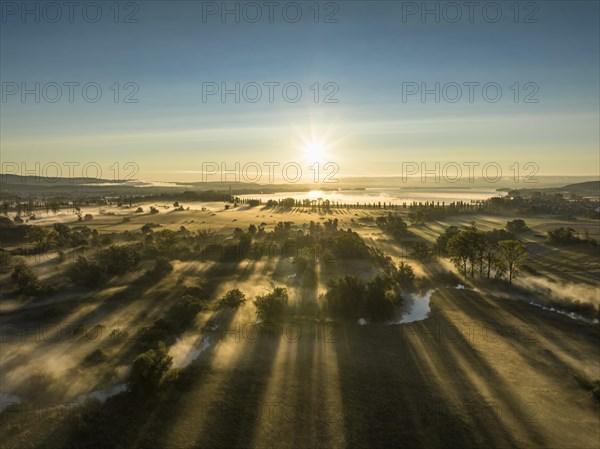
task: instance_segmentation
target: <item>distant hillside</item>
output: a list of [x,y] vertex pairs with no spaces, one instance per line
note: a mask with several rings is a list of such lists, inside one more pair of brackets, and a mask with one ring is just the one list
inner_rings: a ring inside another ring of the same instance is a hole
[[600,181],[588,181],[590,182],[585,182],[567,185],[560,189],[574,194],[588,196],[600,196]]
[[600,181],[587,181],[585,182],[570,184],[560,187],[538,188],[534,188],[516,189],[523,194],[531,194],[535,192],[540,192],[546,194],[558,193],[581,196],[583,197],[600,198]]

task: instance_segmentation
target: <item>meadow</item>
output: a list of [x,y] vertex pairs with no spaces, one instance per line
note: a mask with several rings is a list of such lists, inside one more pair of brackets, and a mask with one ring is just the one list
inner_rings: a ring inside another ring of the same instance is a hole
[[[541,214],[526,217],[527,228],[518,236],[529,256],[512,286],[504,280],[464,275],[446,257],[435,254],[435,241],[447,228],[475,226],[482,232],[503,229],[514,216],[476,211],[408,225],[399,239],[381,224],[390,212],[382,210],[228,205],[221,202],[171,203],[150,201],[118,206],[114,204],[39,214],[25,225],[53,230],[57,224],[68,238],[85,228],[91,244],[40,247],[29,237],[2,245],[14,264],[24,263],[47,292],[33,294],[15,289],[15,278],[8,269],[0,277],[2,341],[1,373],[2,389],[1,439],[5,448],[89,447],[258,447],[499,447],[597,447],[600,385],[598,309],[598,250],[586,244],[549,245],[546,231],[567,226],[598,240],[598,219],[580,217],[576,220]],[[402,307],[380,320],[375,306],[336,316],[332,283],[346,275],[375,289],[369,281],[402,264],[414,272],[414,286],[401,285]],[[261,315],[253,300],[279,288],[287,289],[285,309],[280,315]],[[153,361],[152,370],[168,359],[167,367],[152,386],[135,382],[136,365],[141,356]],[[140,247],[141,257],[118,271],[123,261],[102,259],[111,246]],[[105,270],[79,280],[72,273],[80,258],[105,260]],[[427,317],[408,323],[400,323],[424,292],[430,291]],[[247,300],[233,306],[223,306],[222,299],[231,289],[239,289]],[[431,249],[425,258],[414,252],[417,241]],[[393,213],[408,224],[410,210],[400,210]],[[304,242],[316,234],[322,247]],[[251,233],[244,251],[235,252]],[[159,258],[164,256],[166,269],[159,267]]]

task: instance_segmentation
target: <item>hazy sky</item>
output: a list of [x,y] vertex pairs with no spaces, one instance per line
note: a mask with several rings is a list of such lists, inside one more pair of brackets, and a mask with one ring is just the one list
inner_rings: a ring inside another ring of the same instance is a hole
[[[203,162],[234,163],[297,162],[306,173],[313,160],[336,162],[342,175],[399,175],[403,162],[497,162],[506,172],[513,163],[537,162],[540,175],[599,175],[599,1],[547,1],[519,3],[517,12],[512,1],[481,2],[470,11],[466,3],[427,2],[429,9],[439,8],[439,24],[433,13],[422,17],[421,2],[361,1],[320,2],[316,24],[314,2],[228,3],[229,9],[239,8],[239,24],[233,12],[221,19],[222,2],[169,1],[121,2],[118,19],[112,1],[100,2],[102,16],[93,24],[97,9],[84,1],[71,12],[61,1],[47,7],[44,2],[2,2],[1,45],[1,162],[33,163],[97,162],[109,178],[112,163],[136,162],[140,170],[136,177],[154,180],[199,180]],[[240,83],[239,95],[207,94],[223,87],[234,92],[236,82]],[[39,103],[32,92],[22,97],[23,88],[34,91],[39,83]],[[423,99],[420,93],[407,94],[423,87],[433,91]],[[34,12],[22,16],[24,7],[39,11],[39,24]],[[435,82],[439,82],[439,102],[435,101]],[[97,85],[103,94],[94,104]],[[493,103],[499,86],[503,97]],[[138,23],[123,23],[127,15]],[[57,99],[56,83],[63,95]],[[256,100],[259,86],[263,96]],[[303,15],[294,23],[298,10]],[[85,98],[82,85],[88,84]]]

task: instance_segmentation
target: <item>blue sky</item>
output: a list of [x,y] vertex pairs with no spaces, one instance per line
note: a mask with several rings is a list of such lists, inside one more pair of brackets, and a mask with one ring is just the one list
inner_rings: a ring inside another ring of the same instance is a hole
[[[452,24],[442,15],[438,24],[430,15],[423,21],[418,13],[403,20],[403,7],[412,2],[337,1],[336,23],[314,23],[313,2],[299,2],[303,16],[296,24],[285,20],[276,8],[273,24],[264,18],[255,24],[229,15],[224,24],[217,15],[202,18],[207,2],[138,2],[137,23],[113,23],[112,2],[102,2],[102,17],[96,24],[85,21],[77,8],[71,24],[64,15],[57,23],[11,14],[2,6],[0,73],[4,91],[9,83],[33,87],[35,83],[96,82],[104,92],[98,103],[86,103],[77,87],[73,103],[66,101],[66,87],[59,102],[21,100],[19,94],[8,96],[2,101],[2,162],[94,161],[106,168],[114,162],[137,162],[141,178],[157,180],[193,180],[204,161],[233,162],[297,161],[307,168],[313,155],[305,149],[321,145],[321,159],[335,161],[343,174],[378,176],[398,174],[401,162],[495,161],[507,168],[512,162],[537,162],[541,175],[599,175],[599,2],[537,2],[536,23],[522,23],[531,7],[521,1],[518,24],[514,19],[513,2],[497,2],[503,14],[496,24],[486,20],[480,8],[475,9],[473,23],[468,22],[466,7],[462,6],[463,19]],[[468,102],[466,89],[457,103],[414,95],[402,102],[402,84],[408,82],[444,85],[451,82],[497,83],[502,89],[502,98],[494,104],[484,100],[478,87],[473,102]],[[203,102],[202,89],[205,82],[229,85],[255,83],[263,86],[263,97],[258,103],[223,101],[216,94]],[[263,82],[299,83],[303,94],[297,103],[286,102],[277,87],[273,103],[269,102]],[[127,81],[138,86],[137,103],[122,103]],[[337,85],[336,104],[321,101]],[[119,82],[120,101],[115,104],[110,87]],[[535,86],[537,103],[522,102]],[[311,88],[319,82],[320,101],[315,103]],[[320,2],[320,19],[334,7]],[[514,102],[515,82],[519,83],[520,101]],[[123,1],[120,19],[128,12]]]

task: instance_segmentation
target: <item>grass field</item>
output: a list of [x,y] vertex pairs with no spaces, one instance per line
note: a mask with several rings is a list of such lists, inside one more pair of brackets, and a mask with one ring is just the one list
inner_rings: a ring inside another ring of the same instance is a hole
[[[101,418],[84,420],[87,426],[111,429],[92,443],[109,447],[228,448],[332,447],[336,448],[449,447],[598,448],[600,408],[592,393],[593,382],[600,378],[598,325],[576,320],[526,303],[543,298],[533,289],[525,302],[495,288],[458,289],[436,284],[428,319],[407,324],[352,324],[328,320],[319,297],[331,280],[348,273],[367,279],[378,272],[375,266],[357,261],[337,262],[318,271],[318,285],[308,289],[296,282],[294,259],[277,254],[272,257],[228,263],[173,260],[174,270],[154,284],[144,285],[141,272],[151,267],[143,264],[138,271],[114,278],[96,291],[76,290],[41,300],[8,298],[0,303],[3,334],[1,373],[3,403],[17,395],[23,403],[10,406],[1,414],[0,436],[4,448],[47,448],[91,443],[73,430],[82,426],[68,411],[90,391],[106,392],[124,383],[131,363],[140,350],[139,331],[164,316],[183,288],[201,288],[211,306],[193,318],[192,325],[167,342],[181,380],[162,397],[134,407],[123,394],[108,398]],[[192,232],[207,227],[224,236],[252,224],[265,223],[268,230],[281,221],[292,221],[298,229],[305,229],[310,221],[338,218],[340,228],[351,227],[369,244],[413,265],[423,284],[431,286],[437,275],[453,268],[445,261],[422,265],[380,231],[373,219],[378,212],[351,210],[325,214],[303,210],[224,209],[220,203],[198,205],[188,211],[160,210],[160,214],[134,214],[134,209],[114,208],[84,224],[106,235],[138,230],[146,223],[159,223],[162,229],[178,230],[182,225]],[[597,293],[598,256],[573,248],[551,248],[535,235],[566,222],[526,219],[531,230],[521,237],[534,249],[527,263],[539,273],[522,277],[566,289],[562,294],[592,301]],[[277,285],[289,289],[291,316],[274,328],[259,327],[251,300],[236,310],[216,309],[216,302],[228,289],[239,288],[251,299]],[[416,238],[432,242],[446,227],[475,221],[483,229],[503,228],[507,218],[471,215],[409,228]],[[25,257],[41,279],[56,279],[69,263],[52,254]],[[35,224],[48,225],[57,222],[80,225],[72,215],[41,216]],[[99,363],[88,363],[88,356],[100,348],[105,356]],[[576,224],[592,232],[595,222],[582,220]],[[567,260],[571,270],[560,270]],[[3,275],[3,291],[9,276]]]

